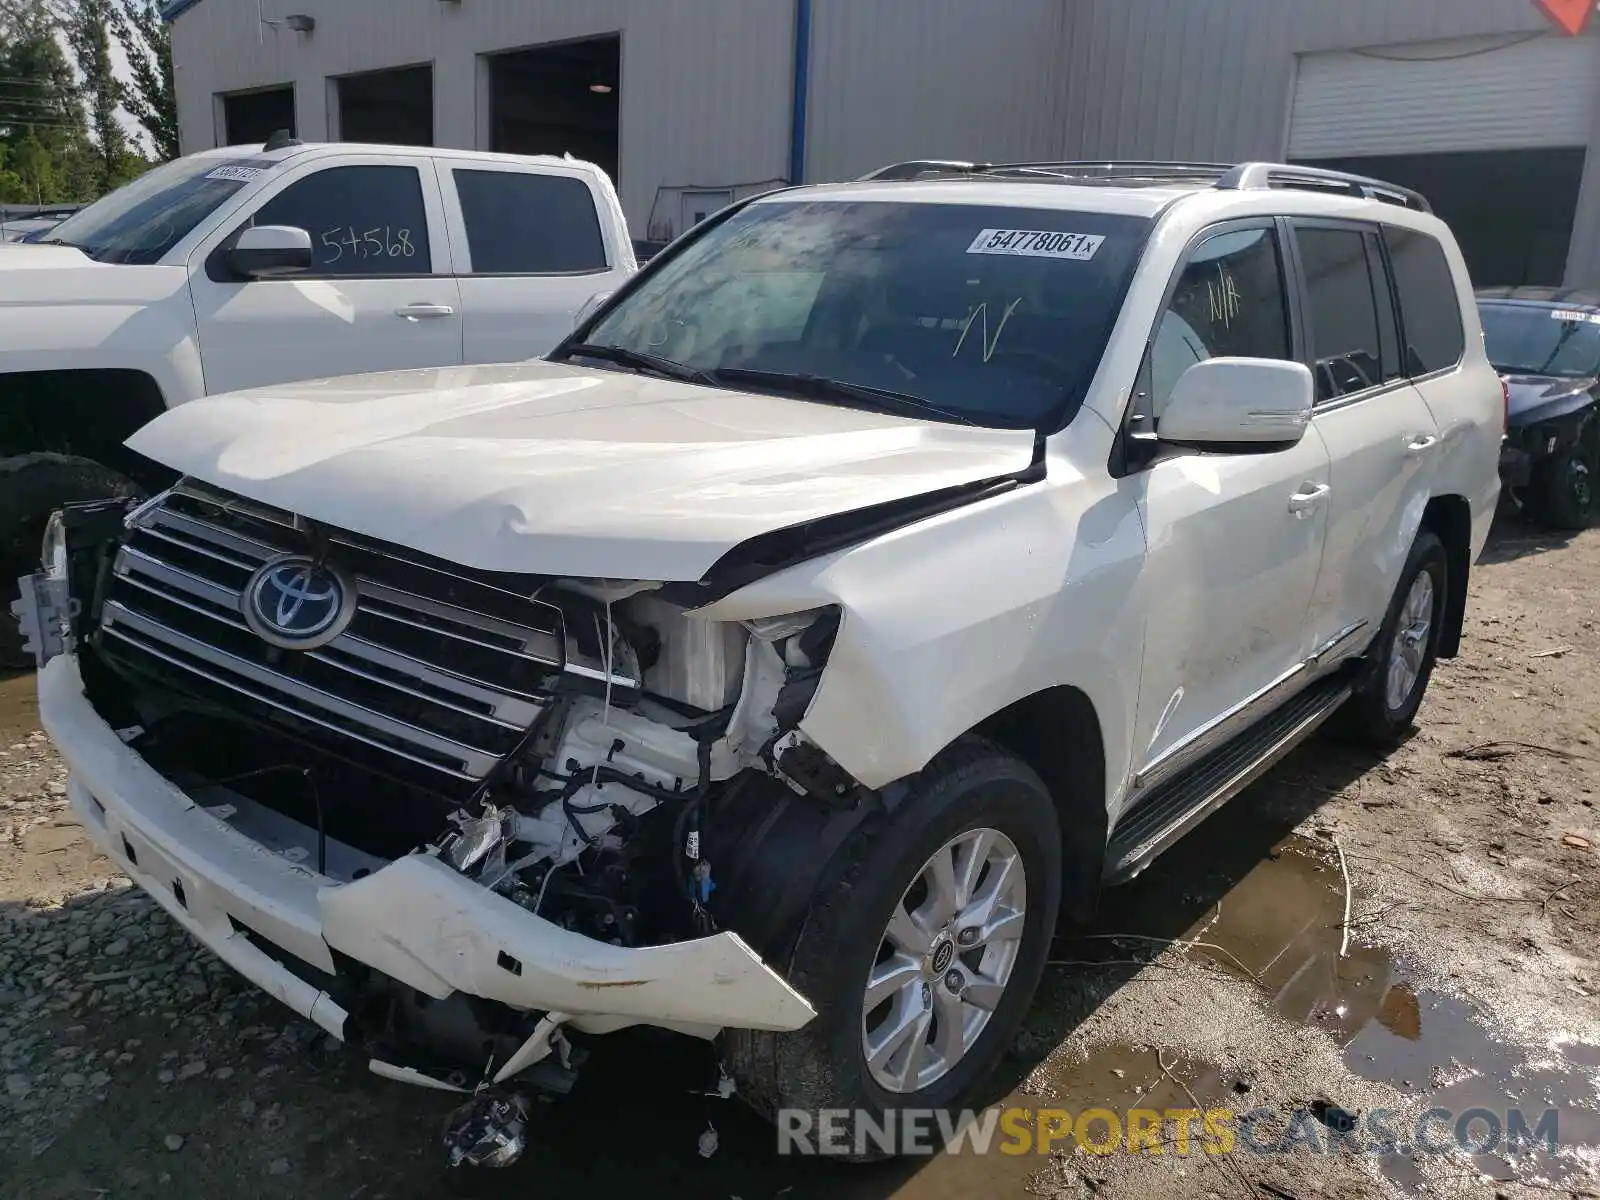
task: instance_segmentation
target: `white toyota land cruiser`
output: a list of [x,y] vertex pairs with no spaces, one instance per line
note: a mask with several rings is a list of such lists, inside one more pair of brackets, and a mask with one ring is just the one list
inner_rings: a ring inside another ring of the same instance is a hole
[[731,207],[678,241],[540,362],[362,376],[232,394],[163,414],[129,442],[185,479],[148,503],[71,505],[55,519],[18,607],[40,652],[40,716],[71,768],[70,798],[91,836],[185,928],[235,969],[399,1079],[477,1094],[454,1153],[472,1162],[510,1158],[520,1087],[563,1087],[582,1038],[640,1023],[715,1038],[742,1095],[764,1110],[954,1106],[993,1065],[1031,1001],[1059,917],[1079,917],[1334,714],[1379,743],[1408,729],[1436,660],[1457,652],[1469,575],[1495,510],[1504,409],[1457,245],[1420,197],[1377,181],[1279,166],[910,164],[849,184],[791,189]]

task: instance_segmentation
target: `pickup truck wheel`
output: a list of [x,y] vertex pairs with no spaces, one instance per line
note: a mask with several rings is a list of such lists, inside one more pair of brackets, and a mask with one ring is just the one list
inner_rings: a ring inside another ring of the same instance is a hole
[[[894,813],[865,828],[845,852],[849,858],[812,899],[788,978],[818,1009],[816,1019],[790,1034],[730,1029],[724,1039],[728,1064],[745,1099],[774,1120],[779,1109],[859,1111],[880,1124],[886,1111],[953,1107],[994,1068],[1023,1020],[1045,966],[1062,888],[1061,832],[1056,807],[1038,776],[1021,761],[986,741],[969,737],[935,759]],[[851,1147],[853,1159],[886,1157],[871,1141]]]
[[1534,515],[1543,524],[1555,529],[1567,531],[1588,529],[1594,518],[1597,498],[1596,490],[1600,485],[1600,468],[1594,439],[1586,437],[1538,467],[1533,482]]
[[1392,745],[1410,729],[1423,698],[1436,661],[1447,595],[1448,562],[1444,545],[1434,533],[1424,529],[1413,544],[1384,623],[1370,651],[1373,669],[1365,685],[1351,697],[1340,716],[1347,730],[1361,740],[1379,747]]
[[7,598],[0,612],[0,668],[22,669],[33,665],[8,606],[16,594],[16,579],[38,568],[41,539],[50,514],[67,502],[141,495],[140,489],[131,480],[89,459],[41,451],[0,460],[0,573],[0,584]]

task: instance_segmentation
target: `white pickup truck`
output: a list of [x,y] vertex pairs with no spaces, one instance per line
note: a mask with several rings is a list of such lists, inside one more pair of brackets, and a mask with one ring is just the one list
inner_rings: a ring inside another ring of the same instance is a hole
[[210,150],[162,165],[63,222],[38,243],[0,247],[0,558],[12,579],[35,555],[47,515],[65,501],[164,486],[172,480],[122,446],[127,436],[167,408],[204,395],[305,379],[375,371],[529,359],[547,352],[569,331],[586,300],[613,289],[636,269],[635,253],[613,185],[601,168],[578,160],[378,145],[303,144],[282,135],[263,145]]

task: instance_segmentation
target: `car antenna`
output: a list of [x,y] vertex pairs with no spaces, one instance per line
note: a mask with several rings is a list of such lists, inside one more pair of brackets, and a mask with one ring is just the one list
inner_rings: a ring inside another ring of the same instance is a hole
[[289,129],[279,129],[271,134],[263,148],[264,153],[285,149],[303,144],[299,139],[295,137]]

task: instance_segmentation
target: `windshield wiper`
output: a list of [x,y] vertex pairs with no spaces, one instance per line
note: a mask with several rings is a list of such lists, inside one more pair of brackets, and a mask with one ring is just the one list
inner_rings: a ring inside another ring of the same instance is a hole
[[980,428],[978,423],[959,413],[908,393],[808,374],[730,367],[707,372],[713,382],[721,384],[731,383],[773,387],[802,397],[826,401],[845,401],[883,412],[909,416],[933,416]]
[[708,386],[718,386],[716,380],[704,371],[662,356],[611,345],[578,343],[563,348],[561,355],[562,360],[575,355],[597,359],[655,374],[674,380]]
[[52,237],[39,240],[31,244],[42,245],[61,246],[78,250],[86,256],[92,259],[96,257],[87,247],[60,237]]

